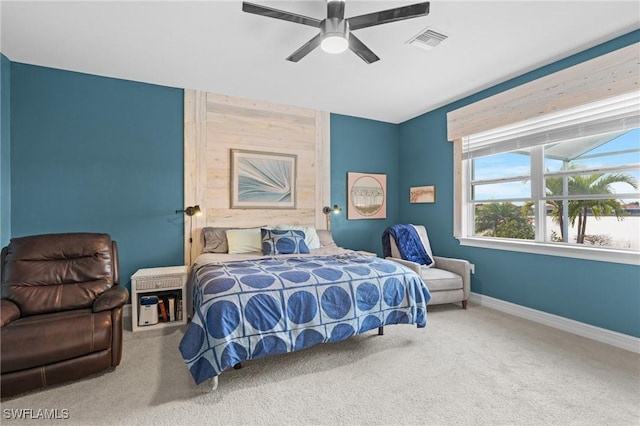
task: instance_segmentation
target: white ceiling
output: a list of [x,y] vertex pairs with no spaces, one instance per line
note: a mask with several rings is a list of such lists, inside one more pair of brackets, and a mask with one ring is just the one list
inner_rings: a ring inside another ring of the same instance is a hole
[[[9,1],[1,0],[1,52],[13,61],[181,88],[187,88],[311,108],[394,123],[399,123],[503,81],[634,30],[640,28],[640,2],[636,1],[432,1],[429,16],[359,30],[354,32],[381,60],[369,65],[350,52],[332,56],[317,49],[295,64],[284,59],[318,32],[314,28],[284,21],[243,13],[240,1],[191,2],[125,1],[98,2],[92,1]],[[321,19],[327,14],[324,1],[278,1],[252,0],[256,3]],[[411,4],[419,1],[373,1],[347,0],[345,16],[349,17]],[[433,50],[424,50],[405,43],[427,26],[450,37]]]

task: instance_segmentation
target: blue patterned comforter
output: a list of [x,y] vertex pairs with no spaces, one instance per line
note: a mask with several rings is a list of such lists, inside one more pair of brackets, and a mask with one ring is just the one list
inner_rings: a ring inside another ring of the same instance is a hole
[[416,324],[420,329],[426,325],[426,305],[431,296],[420,278],[407,268],[394,262],[350,252],[341,255],[278,258],[274,257],[253,260],[204,265],[194,271],[194,313],[193,318],[179,346],[182,355],[196,383],[200,383],[219,374],[226,369],[244,360],[255,359],[269,355],[296,351],[319,343],[334,342],[389,324]]

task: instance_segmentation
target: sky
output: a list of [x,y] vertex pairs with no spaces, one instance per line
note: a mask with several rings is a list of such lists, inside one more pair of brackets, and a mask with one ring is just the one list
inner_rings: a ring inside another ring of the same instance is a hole
[[[628,164],[636,164],[635,170],[623,172],[634,177],[640,184],[640,171],[637,166],[640,162],[640,128],[631,130],[584,155],[590,155],[611,152],[632,150],[636,151],[621,154],[591,158],[576,161],[583,167],[604,166]],[[529,157],[525,155],[508,153],[479,158],[475,160],[475,179],[492,179],[504,177],[529,176]],[[523,179],[523,181],[483,185],[475,187],[476,199],[530,198],[530,181]],[[626,183],[612,184],[611,188],[614,193],[634,193],[640,195],[640,189],[634,189]],[[559,160],[546,160],[545,167],[549,170],[558,170],[561,164]],[[626,198],[625,202],[635,201]]]

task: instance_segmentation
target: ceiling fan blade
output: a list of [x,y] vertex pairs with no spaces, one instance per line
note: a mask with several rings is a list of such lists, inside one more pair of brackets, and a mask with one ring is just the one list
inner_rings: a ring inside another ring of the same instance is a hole
[[345,4],[345,0],[327,0],[327,19],[333,18],[344,19]]
[[318,34],[302,46],[292,54],[285,59],[292,62],[297,62],[308,54],[313,50],[320,45],[321,41],[321,36],[322,35]]
[[349,47],[353,52],[367,63],[370,64],[379,60],[380,58],[376,55],[363,43],[356,37],[351,33],[349,35]]
[[242,9],[245,12],[268,17],[274,18],[319,28],[320,26],[321,20],[276,9],[252,3],[248,2],[243,2]]
[[411,5],[387,10],[353,17],[347,19],[351,31],[359,29],[393,22],[422,16],[426,16],[429,12],[430,2],[424,2]]

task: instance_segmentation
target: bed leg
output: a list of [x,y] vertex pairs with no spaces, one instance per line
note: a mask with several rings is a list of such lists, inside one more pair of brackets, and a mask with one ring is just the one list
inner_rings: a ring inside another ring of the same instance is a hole
[[237,369],[241,369],[242,367],[241,362],[239,362],[232,367],[237,370]]
[[211,387],[210,391],[214,391],[217,389],[218,385],[218,376],[214,376],[210,381]]
[[382,326],[378,328],[378,335],[384,335],[384,326],[383,328]]

